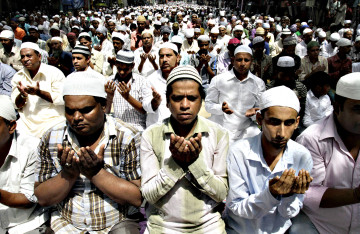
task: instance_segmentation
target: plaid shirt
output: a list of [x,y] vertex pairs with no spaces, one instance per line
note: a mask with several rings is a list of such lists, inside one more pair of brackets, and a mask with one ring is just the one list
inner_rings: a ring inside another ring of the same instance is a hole
[[[144,114],[135,109],[132,105],[123,98],[117,88],[113,97],[114,116],[120,119],[125,122],[133,125],[142,131],[146,128],[146,114]],[[143,99],[143,94],[142,90],[146,85],[146,81],[144,77],[136,73],[132,73],[132,77],[127,84],[127,85],[131,84],[130,94],[133,98],[142,103]],[[118,86],[119,82],[117,78],[117,72],[116,75],[111,76],[110,79],[114,81]]]
[[[97,231],[101,230],[107,232],[116,224],[125,218],[127,207],[118,204],[97,188],[84,176],[80,174],[72,189],[66,198],[56,206],[58,215],[53,216],[51,222],[51,227],[55,232],[78,233],[82,230],[91,231]],[[104,160],[104,169],[118,177],[129,181],[140,179],[141,174],[140,170],[139,157],[140,133],[133,127],[118,119],[107,116],[102,137],[98,146],[105,144]],[[77,140],[74,134],[68,126],[64,122],[54,127],[44,134],[38,149],[38,164],[35,175],[38,182],[43,182],[55,176],[60,173],[62,169],[57,154],[57,144],[62,144],[63,147],[70,147],[77,153],[80,148]]]

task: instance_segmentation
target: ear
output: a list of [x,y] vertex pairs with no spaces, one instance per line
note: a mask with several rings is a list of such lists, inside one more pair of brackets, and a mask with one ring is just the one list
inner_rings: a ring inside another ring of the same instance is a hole
[[260,112],[257,112],[256,115],[256,120],[258,125],[261,126],[262,126],[263,117]]
[[297,129],[300,122],[300,116],[297,116],[295,124],[295,129]]
[[9,134],[13,134],[15,131],[17,124],[15,120],[11,120],[13,121],[10,121],[8,128],[9,126]]
[[177,56],[177,64],[179,65],[181,58],[180,52]]

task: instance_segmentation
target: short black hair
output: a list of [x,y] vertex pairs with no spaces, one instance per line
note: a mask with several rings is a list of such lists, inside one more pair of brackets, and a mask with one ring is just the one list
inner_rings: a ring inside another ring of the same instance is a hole
[[[168,103],[169,101],[170,95],[172,94],[173,90],[172,86],[173,84],[174,83],[178,81],[187,80],[191,80],[195,81],[193,79],[187,78],[180,78],[182,79],[178,79],[173,81],[168,85],[167,84],[166,93],[166,99]],[[202,100],[205,99],[206,93],[205,95],[205,91],[202,85],[196,82],[199,85],[198,90]]]
[[306,81],[308,85],[307,86],[311,88],[311,89],[317,87],[315,86],[320,86],[322,87],[326,85],[330,85],[330,76],[326,73],[322,71],[318,71],[320,72],[313,73]]

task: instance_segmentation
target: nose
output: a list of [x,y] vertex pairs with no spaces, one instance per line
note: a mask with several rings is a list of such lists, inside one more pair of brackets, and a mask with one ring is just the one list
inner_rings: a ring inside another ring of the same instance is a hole
[[280,124],[277,129],[276,136],[277,139],[283,139],[285,136],[285,128],[284,124]]
[[183,98],[180,104],[181,111],[182,110],[186,110],[190,108],[190,102],[186,97],[184,98]]
[[75,122],[80,122],[83,118],[82,114],[78,111],[75,111],[74,116],[74,118],[73,118]]

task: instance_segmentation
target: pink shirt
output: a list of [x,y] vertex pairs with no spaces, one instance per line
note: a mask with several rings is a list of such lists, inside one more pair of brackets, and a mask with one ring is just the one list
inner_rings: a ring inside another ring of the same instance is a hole
[[360,160],[355,161],[342,141],[337,132],[333,113],[331,115],[317,122],[309,127],[297,138],[297,142],[305,146],[311,153],[313,160],[313,167],[311,175],[314,179],[305,195],[304,206],[303,210],[309,217],[320,233],[360,233],[360,204],[349,205],[335,208],[320,208],[319,206],[323,195],[327,188],[345,189],[358,187],[360,183]]

